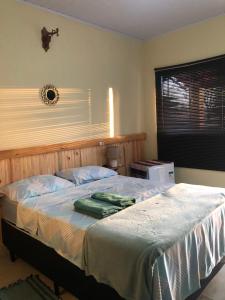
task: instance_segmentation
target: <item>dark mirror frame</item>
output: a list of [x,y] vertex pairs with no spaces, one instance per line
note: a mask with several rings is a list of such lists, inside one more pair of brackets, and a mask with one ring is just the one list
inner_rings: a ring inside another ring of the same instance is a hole
[[47,105],[54,105],[58,102],[59,98],[59,93],[57,89],[54,85],[49,85],[51,84],[44,86],[41,91],[41,97],[43,102]]

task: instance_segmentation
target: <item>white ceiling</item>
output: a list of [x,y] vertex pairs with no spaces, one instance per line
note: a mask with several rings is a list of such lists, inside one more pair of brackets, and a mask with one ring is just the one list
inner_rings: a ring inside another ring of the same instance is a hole
[[51,10],[91,24],[97,25],[103,28],[115,31],[142,39],[148,39],[166,32],[175,30],[182,27],[213,17],[220,15],[225,13],[225,0],[24,0],[24,2],[28,2]]

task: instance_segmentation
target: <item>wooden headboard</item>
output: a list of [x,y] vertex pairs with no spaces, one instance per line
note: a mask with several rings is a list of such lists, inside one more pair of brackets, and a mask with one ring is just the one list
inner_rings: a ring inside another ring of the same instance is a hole
[[129,164],[134,161],[144,159],[146,134],[144,133],[139,134],[135,134],[113,137],[115,138],[107,138],[73,142],[26,148],[0,151],[0,186],[34,175],[45,174],[53,174],[59,169],[89,165],[104,165],[106,162],[105,150],[107,145],[118,145],[120,148],[119,170],[120,174],[128,175]]

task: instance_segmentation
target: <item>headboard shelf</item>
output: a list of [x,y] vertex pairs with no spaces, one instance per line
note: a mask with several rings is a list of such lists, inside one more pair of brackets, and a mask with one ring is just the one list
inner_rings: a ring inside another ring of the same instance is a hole
[[107,138],[79,141],[42,146],[8,150],[0,151],[0,186],[34,175],[45,174],[54,174],[57,170],[66,168],[83,166],[88,165],[106,165],[106,157],[105,152],[107,145],[111,144],[116,145],[120,148],[120,160],[119,158],[120,173],[126,175],[128,172],[130,163],[136,160],[144,159],[145,155],[145,148],[144,144],[146,139],[146,133],[141,133],[139,134],[132,134]]
[[136,141],[144,141],[146,138],[146,133],[140,133],[136,134],[133,134],[117,136],[112,138],[104,138],[78,141],[62,143],[49,145],[38,146],[26,148],[7,150],[0,151],[0,160],[2,160],[10,158],[16,158],[33,155],[50,153],[53,152],[58,152],[68,150],[72,150],[92,147],[96,147],[97,146],[122,143]]

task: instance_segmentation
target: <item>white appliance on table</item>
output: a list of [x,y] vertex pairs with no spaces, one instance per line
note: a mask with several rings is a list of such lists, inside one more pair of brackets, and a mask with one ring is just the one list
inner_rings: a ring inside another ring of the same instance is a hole
[[133,177],[137,177],[141,178],[148,179],[154,184],[173,184],[175,183],[174,164],[173,162],[166,162],[154,160],[148,160],[144,161],[139,161],[135,162],[130,165],[130,175]]

